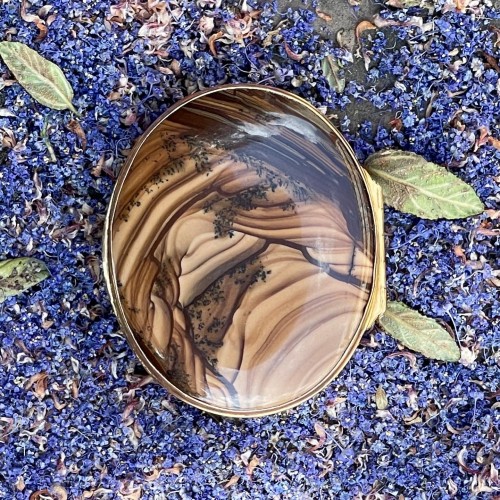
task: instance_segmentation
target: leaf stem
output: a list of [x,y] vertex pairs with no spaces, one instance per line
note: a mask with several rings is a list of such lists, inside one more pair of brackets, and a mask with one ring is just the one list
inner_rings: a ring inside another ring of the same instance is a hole
[[48,133],[49,120],[46,116],[44,120],[44,125],[41,132],[41,136],[47,148],[49,155],[50,161],[53,163],[57,163],[57,158],[53,147],[50,141]]

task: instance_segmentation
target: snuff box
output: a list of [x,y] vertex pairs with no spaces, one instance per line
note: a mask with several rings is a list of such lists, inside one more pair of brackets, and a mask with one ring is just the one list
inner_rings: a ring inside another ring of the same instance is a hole
[[141,137],[120,172],[107,214],[104,241],[104,271],[114,310],[132,348],[153,377],[178,398],[208,412],[235,417],[255,417],[288,409],[311,397],[331,382],[351,357],[365,331],[383,311],[385,303],[382,227],[382,202],[379,190],[360,166],[346,141],[322,114],[304,100],[291,93],[269,87],[247,84],[222,86],[196,93],[171,107]]

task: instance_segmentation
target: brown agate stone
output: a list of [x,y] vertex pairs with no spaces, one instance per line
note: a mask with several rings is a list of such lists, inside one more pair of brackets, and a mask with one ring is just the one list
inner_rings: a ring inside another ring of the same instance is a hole
[[129,161],[119,183],[109,226],[113,274],[120,302],[119,314],[147,366],[175,393],[197,406],[223,414],[246,415],[267,413],[295,405],[324,386],[345,363],[362,332],[373,281],[375,244],[370,202],[362,175],[344,141],[317,112],[294,97],[262,87],[232,87],[197,97],[184,104],[152,127]]

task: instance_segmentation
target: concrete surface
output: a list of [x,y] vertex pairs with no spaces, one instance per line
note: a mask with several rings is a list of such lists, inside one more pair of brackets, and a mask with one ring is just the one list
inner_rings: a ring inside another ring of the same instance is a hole
[[[352,2],[359,1],[359,9],[355,10],[348,0],[319,0],[318,10],[331,18],[327,20],[318,18],[315,23],[318,34],[323,37],[336,40],[337,35],[341,30],[343,44],[354,53],[356,47],[355,28],[362,21],[372,21],[374,16],[381,10],[382,1],[366,0],[351,0]],[[350,129],[355,130],[359,124],[366,120],[370,121],[375,125],[380,124],[387,126],[389,121],[394,118],[394,111],[379,110],[369,103],[365,101],[361,103],[355,102],[347,106],[346,111],[337,113],[338,117],[331,120],[337,125],[346,114],[350,120]],[[353,80],[365,83],[366,73],[363,58],[355,58],[354,63],[346,67],[346,80]],[[278,0],[279,7],[283,10],[290,8],[304,8],[303,0]],[[388,78],[376,85],[381,88],[392,83]],[[495,9],[500,9],[500,0],[490,0]],[[500,28],[500,20],[491,20],[490,23]],[[390,29],[385,33],[390,37]]]

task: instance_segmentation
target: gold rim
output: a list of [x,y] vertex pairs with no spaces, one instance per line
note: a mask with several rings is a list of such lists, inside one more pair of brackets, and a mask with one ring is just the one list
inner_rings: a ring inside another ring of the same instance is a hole
[[[325,388],[340,372],[351,358],[363,334],[385,310],[385,273],[383,227],[383,205],[380,189],[358,162],[348,142],[329,121],[317,109],[304,99],[287,91],[256,84],[227,84],[204,90],[184,98],[173,105],[154,122],[135,144],[126,162],[121,169],[114,187],[104,224],[103,245],[103,268],[106,285],[112,306],[129,344],[149,373],[163,386],[181,400],[201,410],[227,417],[247,418],[264,416],[288,410],[304,402]],[[160,123],[187,104],[204,96],[222,91],[246,89],[263,91],[280,95],[295,101],[314,113],[334,134],[346,149],[352,162],[359,170],[367,192],[370,205],[369,210],[375,232],[374,245],[374,265],[372,289],[362,319],[344,354],[344,359],[313,389],[288,403],[257,411],[230,410],[209,405],[182,392],[165,377],[147,356],[128,323],[120,301],[111,249],[111,228],[115,213],[117,202],[126,177],[141,147]]]

